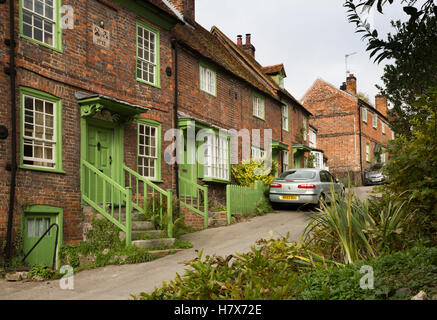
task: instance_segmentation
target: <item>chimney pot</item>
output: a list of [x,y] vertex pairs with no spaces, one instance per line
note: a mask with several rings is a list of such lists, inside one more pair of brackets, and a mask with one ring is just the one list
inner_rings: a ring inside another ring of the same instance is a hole
[[241,46],[242,44],[242,35],[237,35],[237,45]]
[[250,45],[251,43],[251,34],[246,34],[246,45]]

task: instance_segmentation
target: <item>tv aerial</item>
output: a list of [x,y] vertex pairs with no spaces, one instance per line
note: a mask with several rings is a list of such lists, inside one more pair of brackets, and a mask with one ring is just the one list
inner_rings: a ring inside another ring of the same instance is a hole
[[350,70],[348,68],[348,58],[353,55],[357,54],[357,52],[352,52],[354,53],[346,54],[345,57],[345,62],[346,78],[347,78],[350,72]]

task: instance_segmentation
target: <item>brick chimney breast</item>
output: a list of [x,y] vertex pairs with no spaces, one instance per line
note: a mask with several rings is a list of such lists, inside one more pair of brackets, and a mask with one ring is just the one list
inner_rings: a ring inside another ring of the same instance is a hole
[[352,74],[351,74],[347,77],[346,82],[346,90],[350,93],[354,95],[358,94],[357,93],[357,81],[356,77]]
[[255,48],[251,43],[251,34],[246,34],[246,42],[243,46],[242,44],[241,47],[245,53],[249,55],[250,56],[255,59]]
[[185,20],[188,22],[194,22],[195,20],[195,0],[169,0],[170,3],[183,15]]
[[379,94],[375,96],[375,106],[378,111],[386,117],[387,117],[387,110],[388,108],[387,99],[384,95],[380,94]]

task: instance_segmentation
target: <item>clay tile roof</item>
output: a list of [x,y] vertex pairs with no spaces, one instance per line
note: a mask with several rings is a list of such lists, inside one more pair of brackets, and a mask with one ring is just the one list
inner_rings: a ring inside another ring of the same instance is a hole
[[279,64],[275,65],[263,67],[263,71],[268,75],[273,75],[282,73],[285,77],[286,76],[285,71],[284,65],[282,64]]
[[179,16],[166,4],[161,0],[144,0],[142,1],[148,2],[156,7],[157,7],[173,18],[180,20],[181,20],[181,16]]
[[195,51],[202,56],[215,63],[240,78],[244,80],[260,91],[269,95],[274,99],[279,100],[279,97],[274,90],[256,77],[230,52],[218,38],[198,24],[194,22],[192,26],[190,26],[179,24],[174,27],[173,34],[180,43]]

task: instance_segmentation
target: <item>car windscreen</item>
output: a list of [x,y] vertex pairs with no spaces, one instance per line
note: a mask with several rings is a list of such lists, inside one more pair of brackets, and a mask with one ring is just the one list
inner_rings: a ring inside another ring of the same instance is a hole
[[295,170],[291,171],[287,171],[283,173],[279,176],[279,179],[288,180],[310,180],[315,178],[316,174],[315,172],[311,171],[302,171]]

